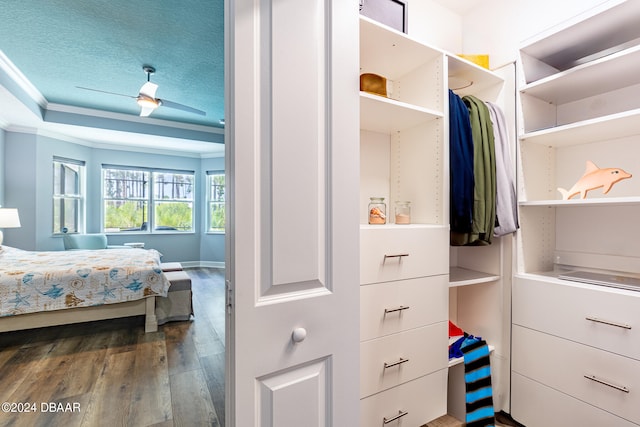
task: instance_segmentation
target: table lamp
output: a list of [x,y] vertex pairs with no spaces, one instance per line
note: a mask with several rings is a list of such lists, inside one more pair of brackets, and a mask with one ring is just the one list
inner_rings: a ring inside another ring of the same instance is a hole
[[0,208],[0,246],[3,241],[3,233],[1,229],[6,228],[17,228],[21,227],[21,226],[17,208]]

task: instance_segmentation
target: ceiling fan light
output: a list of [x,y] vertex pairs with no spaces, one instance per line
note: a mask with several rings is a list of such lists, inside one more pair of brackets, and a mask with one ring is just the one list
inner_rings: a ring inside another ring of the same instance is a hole
[[136,100],[138,105],[142,108],[150,109],[154,109],[158,107],[160,105],[159,104],[158,100],[142,96],[139,96]]

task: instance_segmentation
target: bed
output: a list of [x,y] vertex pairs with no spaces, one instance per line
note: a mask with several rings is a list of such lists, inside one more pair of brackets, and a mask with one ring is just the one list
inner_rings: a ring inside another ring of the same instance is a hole
[[1,245],[0,250],[0,332],[139,315],[145,315],[145,332],[156,331],[158,326],[155,311],[155,297],[163,297],[167,295],[170,284],[160,268],[160,253],[153,249],[118,249],[63,251],[27,251]]

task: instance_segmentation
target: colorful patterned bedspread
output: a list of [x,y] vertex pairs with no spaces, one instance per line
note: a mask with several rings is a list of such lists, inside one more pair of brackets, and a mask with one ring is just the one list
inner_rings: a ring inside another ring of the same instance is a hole
[[101,305],[136,300],[150,296],[166,296],[170,284],[160,269],[160,253],[152,249],[121,249],[58,251],[26,251],[2,245],[0,249],[0,317],[36,312]]

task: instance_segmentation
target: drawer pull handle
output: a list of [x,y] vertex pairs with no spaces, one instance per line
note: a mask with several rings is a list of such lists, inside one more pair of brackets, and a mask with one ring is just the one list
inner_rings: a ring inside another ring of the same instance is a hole
[[399,410],[397,415],[394,416],[394,417],[387,419],[385,416],[383,419],[383,425],[385,425],[392,422],[397,420],[409,414],[407,413],[409,412],[405,411]]
[[617,385],[598,378],[596,376],[592,375],[584,375],[584,377],[590,380],[607,386],[623,392],[625,393],[629,393],[631,391],[626,387]]
[[384,364],[384,368],[386,369],[392,367],[400,365],[409,361],[409,359],[405,359],[401,357],[398,361],[390,363],[385,362]]
[[586,317],[586,321],[587,320],[608,325],[630,330],[632,328],[631,326],[627,324],[619,323],[601,319],[594,317]]
[[400,312],[401,315],[402,311],[406,310],[410,308],[409,306],[405,306],[401,305],[397,308],[385,309],[384,312],[385,315],[391,313],[396,312]]
[[403,257],[407,257],[410,255],[407,253],[403,253],[399,254],[395,254],[389,255],[385,254],[384,257],[383,263],[386,262],[387,258],[398,258],[401,262]]

